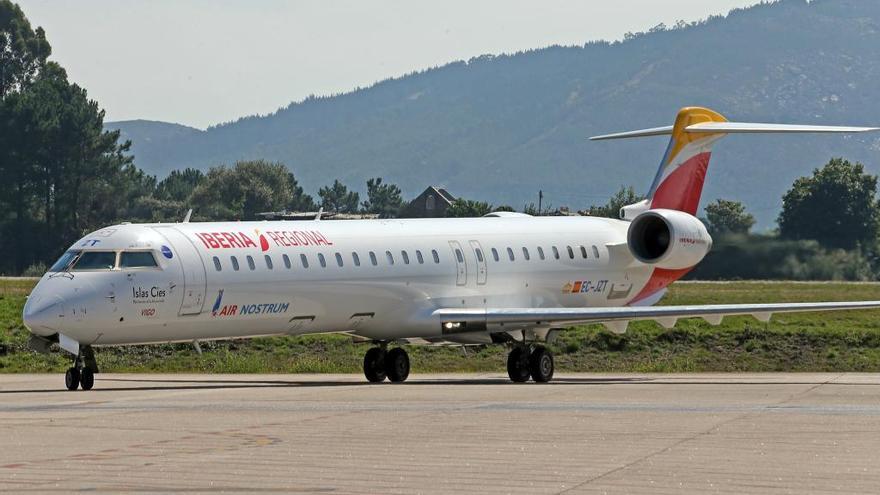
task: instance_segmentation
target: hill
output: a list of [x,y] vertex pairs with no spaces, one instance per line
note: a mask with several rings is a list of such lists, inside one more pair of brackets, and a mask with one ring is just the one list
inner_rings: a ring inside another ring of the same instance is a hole
[[[534,200],[541,188],[551,204],[578,207],[603,202],[620,184],[646,190],[667,143],[661,137],[632,142],[590,143],[588,135],[671,123],[677,109],[687,105],[708,105],[736,120],[840,124],[880,124],[880,3],[857,0],[784,0],[731,12],[728,16],[633,36],[619,43],[596,42],[576,47],[551,47],[518,54],[480,57],[389,80],[347,94],[306,99],[266,116],[249,117],[201,131],[170,132],[162,126],[116,123],[135,142],[136,164],[160,176],[175,168],[191,166],[201,168],[238,159],[262,158],[286,162],[308,191],[338,179],[361,187],[366,178],[378,175],[401,186],[406,194],[415,195],[427,184],[445,185],[453,194],[519,207]],[[781,203],[780,197],[795,179],[837,155],[864,162],[872,173],[880,171],[880,138],[868,136],[731,137],[717,148],[703,201],[721,197],[745,201],[764,227],[771,226]]]

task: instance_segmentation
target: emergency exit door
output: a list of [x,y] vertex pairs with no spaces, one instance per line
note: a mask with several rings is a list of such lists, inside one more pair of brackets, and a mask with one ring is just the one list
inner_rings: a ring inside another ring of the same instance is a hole
[[485,285],[487,281],[487,263],[485,254],[479,242],[475,240],[471,240],[469,243],[472,249],[475,258],[477,262],[477,285]]
[[455,241],[448,241],[452,250],[453,258],[455,260],[457,273],[456,276],[456,283],[460,286],[466,285],[467,281],[467,265],[464,253],[459,242]]

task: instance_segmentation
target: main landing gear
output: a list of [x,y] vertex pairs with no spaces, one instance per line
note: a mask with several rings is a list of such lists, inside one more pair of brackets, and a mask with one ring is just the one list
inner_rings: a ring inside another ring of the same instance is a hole
[[409,375],[410,367],[410,362],[407,352],[402,348],[394,348],[386,351],[385,344],[369,349],[365,355],[364,359],[363,368],[365,376],[369,382],[376,383],[384,381],[387,377],[389,381],[397,383],[405,381]]
[[97,371],[97,364],[91,347],[85,346],[79,355],[74,360],[74,365],[67,370],[65,374],[65,383],[66,387],[69,391],[73,391],[80,387],[83,390],[90,390],[94,387],[95,375]]
[[552,353],[546,347],[538,345],[531,348],[525,345],[517,345],[509,352],[507,363],[507,369],[509,377],[513,382],[522,383],[528,381],[530,377],[536,382],[541,383],[549,382],[552,378],[554,373],[554,361]]

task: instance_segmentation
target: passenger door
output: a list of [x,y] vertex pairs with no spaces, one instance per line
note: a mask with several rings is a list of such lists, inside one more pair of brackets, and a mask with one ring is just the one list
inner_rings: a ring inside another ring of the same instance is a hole
[[456,279],[457,286],[464,286],[467,282],[467,266],[465,256],[460,244],[458,241],[448,241],[452,251],[454,261],[455,259],[457,272]]
[[487,281],[487,264],[484,251],[483,251],[479,242],[475,240],[468,241],[469,242],[477,262],[477,285],[485,285]]
[[172,248],[170,252],[172,258],[176,258],[184,276],[184,293],[179,315],[199,314],[204,304],[206,289],[206,272],[202,257],[191,240],[176,228],[164,227],[152,227],[168,240]]

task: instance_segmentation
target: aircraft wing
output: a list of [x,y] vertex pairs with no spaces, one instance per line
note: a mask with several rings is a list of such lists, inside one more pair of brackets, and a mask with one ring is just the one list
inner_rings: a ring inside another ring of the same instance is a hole
[[768,321],[773,313],[805,312],[866,309],[880,308],[880,301],[853,301],[849,302],[826,302],[700,305],[576,308],[471,308],[437,309],[432,314],[448,332],[476,330],[490,324],[537,325],[558,324],[604,323],[613,331],[625,331],[627,322],[639,320],[653,320],[668,328],[673,326],[677,319],[699,317],[714,325],[720,324],[723,316],[750,315],[761,321]]

